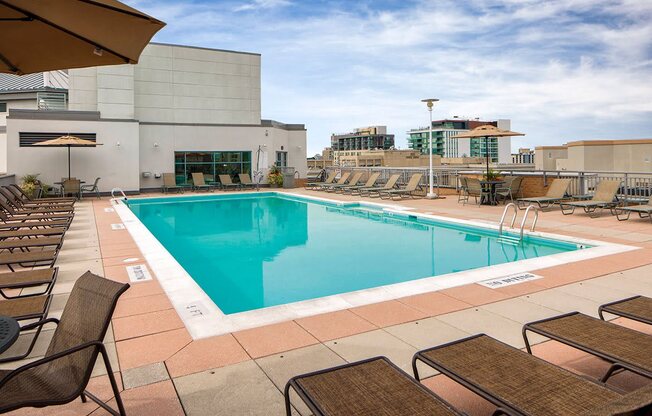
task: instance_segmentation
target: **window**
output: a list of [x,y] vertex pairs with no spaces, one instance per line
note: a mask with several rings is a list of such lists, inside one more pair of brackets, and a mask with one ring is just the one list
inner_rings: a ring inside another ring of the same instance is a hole
[[205,151],[203,152],[175,152],[175,172],[177,184],[186,184],[191,181],[192,173],[200,172],[203,173],[207,182],[218,182],[218,175],[227,174],[231,176],[233,180],[237,182],[239,173],[251,173],[251,152],[247,151],[235,151],[219,152]]
[[279,167],[287,167],[287,162],[288,152],[277,151],[276,154],[276,166]]
[[7,103],[3,102],[0,102],[0,113],[8,112],[7,111]]

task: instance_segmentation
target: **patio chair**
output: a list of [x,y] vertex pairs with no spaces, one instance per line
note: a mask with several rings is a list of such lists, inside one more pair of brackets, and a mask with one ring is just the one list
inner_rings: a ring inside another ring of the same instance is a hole
[[466,197],[463,201],[463,206],[469,201],[470,197],[474,197],[476,205],[483,201],[482,200],[486,198],[490,198],[490,192],[483,187],[479,179],[468,177],[467,180],[467,193]]
[[353,185],[344,187],[341,189],[342,193],[349,193],[353,194],[361,189],[373,188],[380,177],[381,173],[379,172],[373,172],[369,177],[365,183],[361,185]]
[[50,267],[54,265],[59,253],[58,249],[51,249],[47,250],[20,251],[0,253],[0,266],[6,266],[13,272],[15,267],[19,266],[23,268],[45,266]]
[[179,193],[183,193],[183,187],[177,185],[176,181],[176,177],[174,173],[162,173],[163,179],[162,192],[167,193],[171,191],[175,191]]
[[204,178],[204,174],[201,172],[194,172],[190,175],[192,176],[193,185],[192,189],[196,191],[199,190],[211,191],[213,190],[213,186],[206,183]]
[[413,358],[413,367],[417,381],[419,377],[417,367],[418,362],[424,363],[451,379],[496,405],[498,409],[494,414],[545,416],[632,415],[643,415],[650,411],[652,404],[652,383],[629,394],[625,394],[566,370],[492,338],[483,333],[436,347],[417,352]]
[[404,372],[385,357],[376,357],[294,377],[286,384],[284,392],[287,416],[292,416],[290,389],[294,390],[315,416],[366,416],[370,415],[403,416],[428,415],[437,416],[462,415],[448,403]]
[[322,187],[322,190],[325,190],[327,192],[334,192],[336,193],[343,188],[350,186],[358,186],[361,181],[364,172],[355,172],[350,178],[348,182],[343,184],[336,184]]
[[240,173],[238,175],[240,182],[241,187],[244,188],[248,188],[252,189],[256,188],[256,185],[252,180],[249,174],[247,173]]
[[62,196],[64,197],[68,195],[76,195],[76,197],[80,199],[82,198],[81,189],[81,181],[78,179],[67,179],[63,181],[62,190]]
[[357,191],[358,195],[364,196],[373,197],[374,195],[379,196],[379,192],[393,189],[400,178],[401,174],[392,174],[388,179],[386,183],[380,186],[359,188]]
[[92,185],[82,185],[80,191],[83,195],[84,192],[95,193],[97,198],[100,199],[101,197],[99,189],[98,184],[101,178],[97,177]]
[[545,196],[525,198],[518,198],[516,203],[520,210],[532,204],[536,204],[542,210],[549,208],[553,204],[561,202],[566,198],[566,194],[571,183],[572,179],[565,179],[557,178],[549,186]]
[[405,197],[414,198],[414,194],[417,189],[422,178],[424,174],[418,173],[413,174],[405,187],[400,189],[393,189],[381,191],[379,192],[379,196],[383,199],[387,198],[388,199],[394,199],[397,195],[401,200]]
[[237,189],[241,186],[240,185],[239,183],[234,183],[232,180],[230,175],[226,174],[222,174],[218,175],[222,189],[227,190],[233,189]]
[[652,223],[652,198],[650,198],[646,204],[643,204],[631,206],[624,206],[614,209],[616,216],[619,221],[624,221],[629,219],[632,213],[637,213],[639,216],[639,218],[648,218]]
[[573,347],[600,358],[611,364],[610,368],[602,378],[601,382],[606,382],[615,371],[621,369],[628,370],[648,378],[652,378],[652,336],[618,325],[576,312],[572,312],[526,324],[523,328],[523,336],[528,353],[532,353],[531,347],[527,334],[531,332]]
[[564,215],[569,215],[573,214],[576,208],[582,208],[584,212],[592,216],[596,216],[600,214],[604,208],[609,208],[613,213],[613,209],[620,203],[616,200],[616,195],[620,187],[621,181],[619,180],[602,180],[597,184],[594,195],[590,200],[580,201],[560,202],[560,206],[561,210]]
[[326,190],[331,187],[333,186],[340,185],[344,185],[348,182],[350,175],[351,177],[351,172],[344,172],[337,181],[337,182],[331,184],[327,184],[316,186],[312,189],[315,190]]
[[464,200],[468,200],[468,178],[465,176],[460,176],[459,178],[460,186],[458,196],[458,203]]
[[498,200],[502,199],[505,203],[508,199],[513,202],[514,201],[514,197],[518,197],[523,179],[524,178],[520,176],[512,177],[514,176],[506,178],[506,183],[496,188],[495,195]]
[[[117,416],[125,416],[125,410],[107,353],[103,343],[108,327],[118,299],[130,286],[112,281],[86,271],[75,283],[60,319],[50,318],[25,326],[22,330],[37,329],[50,322],[57,325],[48,348],[43,358],[21,366],[13,370],[0,370],[0,412],[6,412],[25,407],[43,407],[68,403],[79,397],[85,402],[89,398],[111,414]],[[104,363],[118,409],[116,412],[102,401],[86,390],[92,371],[100,354]]]
[[59,204],[72,205],[76,202],[76,198],[65,198],[61,197],[45,198],[38,198],[36,199],[32,198],[26,193],[17,184],[12,184],[8,186],[9,190],[13,192],[17,197],[23,200],[25,204],[39,204],[44,205]]
[[306,184],[305,189],[310,190],[314,190],[314,188],[324,185],[332,184],[334,182],[337,175],[337,171],[331,171],[325,181],[321,182],[311,182]]
[[601,305],[598,310],[600,318],[604,320],[604,314],[605,312],[610,314],[627,318],[651,325],[652,325],[652,298],[639,295]]

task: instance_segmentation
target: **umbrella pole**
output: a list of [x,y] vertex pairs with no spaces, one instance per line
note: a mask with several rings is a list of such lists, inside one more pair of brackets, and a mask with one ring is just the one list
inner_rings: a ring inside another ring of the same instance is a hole
[[72,178],[71,177],[71,159],[70,152],[71,146],[67,146],[68,152],[68,179]]
[[489,139],[486,135],[485,139],[485,143],[486,163],[486,179],[489,180],[489,148],[488,150],[489,143]]

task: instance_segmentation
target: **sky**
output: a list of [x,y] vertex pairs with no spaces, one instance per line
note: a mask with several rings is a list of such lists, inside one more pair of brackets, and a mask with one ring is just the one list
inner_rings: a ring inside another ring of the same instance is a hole
[[486,119],[511,118],[513,130],[527,134],[512,140],[512,148],[562,144],[569,141],[595,139],[652,138],[652,0],[315,0],[122,0],[168,24],[153,40],[161,42],[262,53],[262,118],[289,123],[304,123],[307,128],[309,157],[330,144],[330,133],[341,133],[369,125],[388,125],[388,132],[396,135],[397,148],[407,148],[407,130],[428,125],[428,113],[422,98],[440,98],[432,113],[435,120],[454,116]]

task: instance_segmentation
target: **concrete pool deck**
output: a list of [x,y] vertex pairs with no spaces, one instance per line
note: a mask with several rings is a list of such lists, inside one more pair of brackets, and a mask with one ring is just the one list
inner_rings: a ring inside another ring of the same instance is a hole
[[[524,346],[520,331],[522,323],[575,310],[596,316],[598,304],[637,294],[652,296],[652,225],[646,220],[619,221],[607,214],[593,219],[584,214],[564,216],[557,210],[541,214],[537,230],[570,236],[636,246],[638,250],[536,270],[541,279],[496,289],[472,284],[304,318],[194,341],[128,231],[112,229],[112,224],[121,223],[108,199],[79,202],[76,206],[76,215],[59,257],[60,277],[54,289],[55,298],[49,315],[59,315],[75,280],[87,269],[118,281],[129,282],[126,265],[146,264],[153,280],[133,283],[119,302],[106,342],[114,367],[124,387],[122,395],[129,415],[284,415],[282,390],[288,378],[294,375],[372,356],[385,355],[410,373],[410,357],[417,350],[480,332],[486,333],[519,348]],[[392,204],[409,207],[418,212],[464,219],[497,222],[504,208],[458,204],[455,195],[445,199],[396,201]],[[572,370],[595,377],[606,368],[605,364],[580,352],[538,338],[535,354]],[[455,405],[473,415],[491,414],[492,406],[441,376],[434,376],[423,382]],[[42,409],[25,408],[10,415],[99,415],[107,414],[92,403],[83,404],[79,400],[67,405]],[[111,399],[108,381],[99,365],[88,388],[104,399]],[[648,382],[637,376],[622,372],[609,382],[630,391]],[[370,199],[299,190],[291,192],[349,201]],[[32,359],[43,353],[52,329],[41,336]],[[652,328],[619,319],[624,324],[652,333]],[[306,408],[293,398],[296,414],[307,415]],[[14,349],[26,344],[28,338],[21,338]]]

